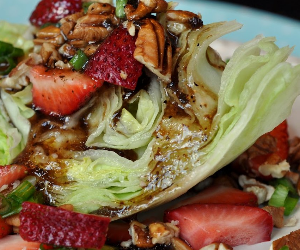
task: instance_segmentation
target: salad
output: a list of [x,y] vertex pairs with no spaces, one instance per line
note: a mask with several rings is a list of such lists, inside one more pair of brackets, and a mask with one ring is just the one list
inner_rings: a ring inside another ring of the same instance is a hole
[[[217,242],[219,248],[269,241],[274,225],[281,227],[275,220],[277,213],[289,215],[297,205],[298,199],[295,177],[300,176],[289,168],[289,146],[286,119],[300,90],[300,67],[285,62],[293,50],[289,47],[279,48],[275,43],[275,38],[259,35],[238,48],[226,64],[210,44],[225,34],[241,29],[242,25],[235,21],[205,24],[200,14],[175,9],[176,3],[162,0],[138,1],[117,1],[115,6],[107,2],[74,0],[54,1],[41,0],[30,17],[31,26],[13,25],[3,21],[0,32],[5,35],[1,44],[1,158],[1,181],[0,211],[7,233],[3,239],[9,239],[12,224],[19,240],[30,242],[41,248],[101,248],[105,244],[120,244],[124,247],[154,248],[157,244],[166,247],[198,249]],[[191,204],[182,203],[165,211],[163,220],[143,224],[134,217],[137,213],[173,200],[197,186],[217,177],[229,169],[238,175],[238,185],[227,185],[232,176],[223,183],[205,189]],[[123,218],[135,218],[131,223],[118,223]],[[268,208],[262,209],[257,205],[269,202]],[[232,203],[221,201],[228,194]],[[198,229],[202,222],[206,234]],[[244,224],[252,225],[242,230]],[[262,179],[261,183],[251,178]],[[30,38],[23,38],[29,32]]]

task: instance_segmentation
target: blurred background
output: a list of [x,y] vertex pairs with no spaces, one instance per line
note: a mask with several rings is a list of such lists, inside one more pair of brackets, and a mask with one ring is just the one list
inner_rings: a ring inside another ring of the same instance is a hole
[[262,10],[271,12],[298,20],[300,21],[300,1],[298,0],[294,0],[274,1],[254,0],[220,0],[221,2],[225,2],[243,5],[250,7],[256,8]]

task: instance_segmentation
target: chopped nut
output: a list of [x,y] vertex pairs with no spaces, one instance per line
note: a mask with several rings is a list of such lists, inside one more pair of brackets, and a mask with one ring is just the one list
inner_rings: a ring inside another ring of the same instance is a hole
[[84,50],[84,52],[88,57],[95,53],[97,50],[99,46],[100,45],[94,44],[89,44],[91,45],[87,45]]
[[295,217],[291,217],[287,219],[286,219],[284,223],[284,226],[287,227],[292,227],[296,226],[296,225],[298,221],[299,220]]
[[299,165],[300,167],[300,137],[295,136],[290,142],[288,162],[290,163],[292,169],[298,170],[298,171],[300,170]]
[[286,173],[290,170],[290,166],[288,162],[284,160],[277,164],[271,164],[267,163],[262,165],[259,167],[259,171],[262,175],[267,176],[271,175],[274,178],[280,178],[284,177]]
[[179,10],[168,10],[166,16],[167,22],[173,22],[173,26],[175,23],[185,25],[186,28],[189,29],[199,28],[203,26],[203,23],[201,19],[202,17],[192,12]]
[[110,4],[104,3],[92,3],[89,7],[87,11],[87,14],[110,14],[115,12],[115,7]]
[[136,32],[136,28],[133,22],[131,21],[125,21],[123,24],[124,28],[127,28],[128,31],[131,36],[135,36]]
[[9,225],[16,227],[19,227],[20,225],[20,219],[19,214],[14,214],[16,215],[12,215],[6,218],[5,217],[5,222]]
[[278,228],[280,228],[284,227],[284,207],[264,206],[266,207],[261,208],[263,209],[269,213],[272,217],[274,226]]
[[288,171],[285,175],[286,178],[288,179],[295,185],[297,184],[300,178],[298,177],[300,177],[299,173],[291,172],[293,171]]
[[55,45],[54,45],[50,43],[43,43],[40,53],[41,54],[44,65],[46,65],[49,67],[54,68],[56,62],[62,59],[58,51],[56,50]]
[[299,250],[300,248],[300,229],[299,229],[295,231],[294,231],[289,234],[274,241],[272,243],[270,250],[278,250],[285,246],[289,247],[289,250]]
[[38,31],[36,35],[38,37],[32,41],[35,43],[33,44],[37,45],[41,45],[46,42],[54,44],[55,46],[59,46],[64,43],[64,39],[60,31],[60,28],[53,26],[48,26]]
[[172,239],[172,245],[175,250],[191,250],[193,249],[182,240],[179,238],[175,237],[173,238]]
[[173,237],[178,237],[179,233],[179,228],[174,225],[170,223],[165,223],[157,222],[155,223],[151,223],[149,226],[149,232],[150,236],[152,239],[152,243],[155,244],[170,244]]
[[227,245],[228,244],[220,243],[213,243],[200,249],[201,250],[233,250],[233,248],[232,247]]
[[137,247],[146,248],[150,248],[154,246],[154,245],[151,240],[147,227],[143,224],[136,221],[132,221],[130,224],[129,232],[132,237],[132,244],[136,245]]
[[64,44],[59,48],[58,52],[63,56],[67,58],[72,58],[76,53],[76,49],[72,46],[69,44],[66,43]]
[[[240,175],[238,179],[239,185],[243,188],[250,190],[251,189],[250,187],[258,186],[257,187],[259,188],[252,188],[251,192],[252,191],[256,194],[258,198],[258,202],[262,202],[262,201],[265,196],[265,201],[268,201],[271,197],[275,190],[273,186],[264,184],[252,178],[248,178],[248,177],[244,175]],[[266,196],[265,193],[265,189],[266,191]]]
[[251,192],[254,193],[257,197],[258,204],[260,204],[264,203],[267,199],[267,190],[265,186],[257,185],[245,185],[243,189],[243,190],[247,192]]
[[136,9],[131,4],[127,4],[125,7],[125,12],[127,20],[137,20],[141,19],[151,13],[157,13],[164,12],[166,11],[168,7],[168,3],[164,0],[140,0]]

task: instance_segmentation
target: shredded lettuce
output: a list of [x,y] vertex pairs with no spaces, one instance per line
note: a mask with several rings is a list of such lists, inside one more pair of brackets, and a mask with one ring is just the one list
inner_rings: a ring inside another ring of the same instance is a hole
[[31,102],[31,95],[30,86],[28,86],[23,90],[14,94],[8,94],[5,90],[1,89],[0,121],[0,143],[1,147],[0,152],[0,165],[5,165],[11,163],[14,158],[23,150],[27,142],[28,137],[30,130],[30,123],[28,119],[34,115],[34,111],[25,105]]
[[18,24],[14,24],[4,21],[0,21],[0,32],[1,36],[0,40],[11,44],[16,47],[23,49],[25,53],[28,53],[33,47],[33,43],[32,39],[33,37],[31,33],[30,35],[30,28],[28,25]]

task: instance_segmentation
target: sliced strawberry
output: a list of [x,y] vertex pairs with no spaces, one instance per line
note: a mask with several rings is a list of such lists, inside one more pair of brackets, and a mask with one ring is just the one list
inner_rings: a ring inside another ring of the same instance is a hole
[[232,165],[235,170],[241,173],[247,174],[252,177],[259,177],[263,179],[269,180],[272,176],[266,176],[262,175],[259,171],[260,166],[264,164],[274,164],[274,166],[282,161],[287,159],[289,151],[288,130],[288,125],[286,120],[285,120],[271,131],[263,135],[245,152],[241,155],[234,161]]
[[258,206],[258,202],[257,197],[254,193],[246,192],[240,190],[236,188],[225,186],[220,185],[216,185],[207,188],[199,193],[176,204],[176,208],[177,207],[189,204],[232,204],[239,205],[254,206]]
[[57,115],[68,115],[74,112],[87,102],[95,91],[103,85],[103,81],[94,81],[88,76],[75,71],[59,69],[49,69],[43,66],[38,65],[31,68],[29,78],[33,85],[32,91],[33,99],[33,103],[36,109],[40,110],[46,114]]
[[4,185],[8,185],[12,183],[17,180],[21,179],[26,176],[28,169],[23,165],[11,164],[13,165],[0,166],[0,187],[2,187]]
[[2,217],[0,215],[0,239],[6,236],[12,232],[12,226],[8,225]]
[[37,5],[35,9],[32,13],[29,19],[32,25],[34,25],[38,27],[44,24],[49,22],[52,23],[56,23],[61,19],[66,16],[80,11],[82,9],[82,5],[81,0],[51,0],[53,1],[45,0],[41,0]]
[[135,48],[135,44],[136,36],[131,36],[126,29],[121,26],[114,30],[110,36],[104,41],[90,59],[86,68],[85,73],[94,79],[103,80],[113,84],[122,86],[129,89],[134,90],[136,86],[139,77],[141,76],[142,72],[143,65],[134,58],[133,55]]
[[180,230],[180,237],[189,243],[193,249],[200,249],[203,247],[212,243],[224,243],[233,247],[240,245],[247,244],[249,245],[270,240],[273,224],[271,215],[267,212],[257,207],[240,206],[229,204],[193,204],[180,207],[166,212],[165,217],[165,221],[169,222],[174,221],[178,221]]
[[34,242],[28,242],[23,240],[20,235],[9,235],[1,239],[0,240],[0,250],[39,250],[40,248],[40,243]]
[[81,248],[93,248],[100,249],[105,243],[108,226],[110,222],[110,218],[96,215],[78,213],[55,207],[47,206],[30,202],[24,202],[22,205],[22,209],[20,213],[20,218],[21,224],[19,229],[21,237],[27,241],[40,242],[53,245]]

